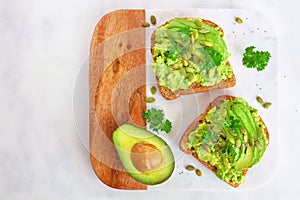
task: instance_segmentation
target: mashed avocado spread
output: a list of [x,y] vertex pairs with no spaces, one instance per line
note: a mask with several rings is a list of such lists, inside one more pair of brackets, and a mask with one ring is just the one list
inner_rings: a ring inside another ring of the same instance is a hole
[[186,146],[198,155],[199,159],[208,162],[216,168],[216,174],[218,177],[226,182],[238,183],[239,184],[244,181],[243,171],[251,167],[260,161],[266,149],[268,141],[265,131],[265,126],[261,121],[256,109],[250,107],[244,99],[239,98],[225,100],[210,109],[207,114],[204,121],[199,124],[196,130],[192,131],[188,136],[188,140]]
[[202,86],[208,86],[215,85],[226,79],[231,78],[233,74],[232,69],[227,62],[230,55],[227,51],[227,46],[218,27],[214,27],[203,22],[202,18],[189,18],[185,19],[181,18],[176,18],[165,25],[158,28],[155,33],[155,42],[153,46],[153,58],[155,62],[151,65],[159,81],[159,84],[168,88],[173,91],[181,89],[188,89],[193,83],[197,83]]

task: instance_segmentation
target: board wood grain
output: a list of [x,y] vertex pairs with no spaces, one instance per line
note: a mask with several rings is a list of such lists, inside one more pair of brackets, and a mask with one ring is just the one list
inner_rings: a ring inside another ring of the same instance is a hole
[[145,20],[145,10],[118,10],[107,14],[99,21],[95,29],[92,39],[90,49],[89,87],[90,101],[90,157],[92,166],[97,176],[103,183],[112,188],[128,190],[143,190],[147,189],[147,185],[138,182],[129,176],[123,167],[120,161],[112,141],[112,132],[119,126],[125,123],[130,123],[144,128],[146,124],[142,117],[142,113],[146,108],[146,104],[144,100],[146,95],[146,71],[145,67],[146,61],[146,55],[145,28],[141,27],[141,23]]

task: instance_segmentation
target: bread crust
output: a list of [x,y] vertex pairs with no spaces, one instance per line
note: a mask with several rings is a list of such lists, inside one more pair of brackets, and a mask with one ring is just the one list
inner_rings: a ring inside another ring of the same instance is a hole
[[[214,172],[216,172],[216,167],[215,167],[208,162],[207,162],[200,160],[196,153],[193,153],[190,148],[189,150],[186,146],[187,140],[188,142],[188,137],[189,133],[196,129],[199,126],[197,125],[205,121],[205,117],[210,109],[226,100],[234,99],[237,97],[226,95],[222,95],[224,96],[220,96],[213,100],[206,109],[206,111],[195,119],[189,126],[184,133],[180,141],[180,145],[179,143],[180,148],[184,153],[193,155],[193,156],[209,169]],[[269,135],[268,129],[267,128],[261,117],[260,116],[260,121],[264,124],[266,136],[268,141],[267,144],[268,145],[270,140]],[[241,184],[231,182],[226,182],[230,185],[236,188],[237,187]],[[246,170],[244,170],[242,174],[245,176],[248,170],[247,168]]]
[[[189,88],[185,90],[181,89],[173,92],[173,91],[166,87],[159,84],[159,81],[157,77],[156,79],[157,83],[160,91],[163,97],[168,100],[172,100],[177,98],[182,95],[194,94],[211,90],[216,89],[226,88],[235,86],[236,82],[236,78],[234,74],[235,73],[233,73],[231,78],[223,80],[219,83],[215,85],[209,86],[202,86],[198,83],[192,83],[192,84]],[[152,33],[151,38],[151,52],[153,56],[153,50],[155,43],[155,37],[156,31],[157,29],[170,23],[173,19],[168,21],[164,24],[160,26]],[[202,22],[211,26],[215,27],[219,27],[219,31],[221,32],[221,36],[224,37],[224,32],[222,28],[213,22],[208,20],[202,19]],[[226,65],[231,66],[228,60]],[[187,19],[189,18],[184,18]]]

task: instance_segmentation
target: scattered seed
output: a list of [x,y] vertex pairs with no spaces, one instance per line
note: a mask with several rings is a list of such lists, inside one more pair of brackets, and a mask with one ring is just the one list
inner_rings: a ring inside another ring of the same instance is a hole
[[231,164],[234,160],[234,157],[233,156],[229,156],[228,159]]
[[191,35],[191,43],[194,43],[195,39],[193,35]]
[[198,31],[197,30],[193,30],[193,36],[195,40],[198,38]]
[[199,27],[203,26],[202,25],[202,21],[200,19],[196,19],[195,22],[195,24]]
[[262,150],[263,149],[262,144],[258,141],[257,140],[256,144],[255,144],[258,149]]
[[152,25],[156,25],[156,23],[157,21],[155,16],[153,15],[150,16],[150,21]]
[[151,89],[151,94],[154,95],[155,95],[157,90],[155,86],[152,86]]
[[254,146],[254,139],[253,138],[249,138],[249,144],[251,147]]
[[205,145],[203,146],[205,150],[209,153],[211,151],[208,145]]
[[243,21],[240,17],[236,17],[235,20],[238,24],[242,24],[243,22]]
[[266,109],[270,108],[272,104],[271,102],[267,102],[263,104],[263,107]]
[[187,165],[185,168],[187,169],[185,170],[192,171],[196,168],[195,167],[191,165]]
[[241,144],[241,140],[239,139],[237,139],[235,143],[236,147],[239,148],[240,148]]
[[200,33],[204,34],[209,32],[209,30],[207,29],[202,29],[198,31],[200,32],[198,33]]
[[264,101],[263,100],[260,96],[257,96],[256,99],[258,103],[263,104]]
[[195,170],[197,176],[201,177],[202,175],[202,174],[201,170],[197,169],[196,168],[196,172]]
[[208,47],[212,47],[213,45],[211,42],[207,41],[203,41],[204,44]]
[[179,71],[181,75],[185,76],[186,74],[186,72],[184,68],[181,68]]
[[229,142],[233,144],[235,144],[235,140],[233,138],[229,138]]
[[186,67],[190,64],[185,60],[183,60],[183,66]]
[[244,142],[248,142],[248,135],[246,133],[244,136]]
[[193,73],[189,73],[189,80],[192,81],[193,81],[194,77],[194,74]]
[[144,27],[149,27],[150,25],[151,24],[147,22],[143,22],[141,25]]
[[145,101],[148,103],[152,103],[155,102],[155,98],[151,97],[147,97],[146,99],[145,97]]

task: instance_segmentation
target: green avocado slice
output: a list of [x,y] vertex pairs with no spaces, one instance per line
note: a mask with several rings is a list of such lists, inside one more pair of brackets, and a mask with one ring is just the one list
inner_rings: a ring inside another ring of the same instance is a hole
[[[153,185],[161,183],[165,181],[170,177],[174,170],[175,163],[173,154],[170,148],[164,140],[157,136],[143,129],[130,125],[126,124],[119,127],[113,134],[113,142],[123,166],[130,176],[136,180],[144,184]],[[140,149],[147,149],[152,151],[150,152],[136,152]],[[137,151],[133,149],[138,149]]]
[[253,150],[249,145],[246,150],[246,153],[243,159],[239,161],[235,164],[235,169],[239,170],[243,170],[249,168],[249,167],[253,161],[254,153],[253,155]]
[[257,126],[249,110],[244,104],[240,103],[237,103],[232,106],[233,112],[241,121],[244,126],[246,129],[250,137],[257,137],[258,135]]

